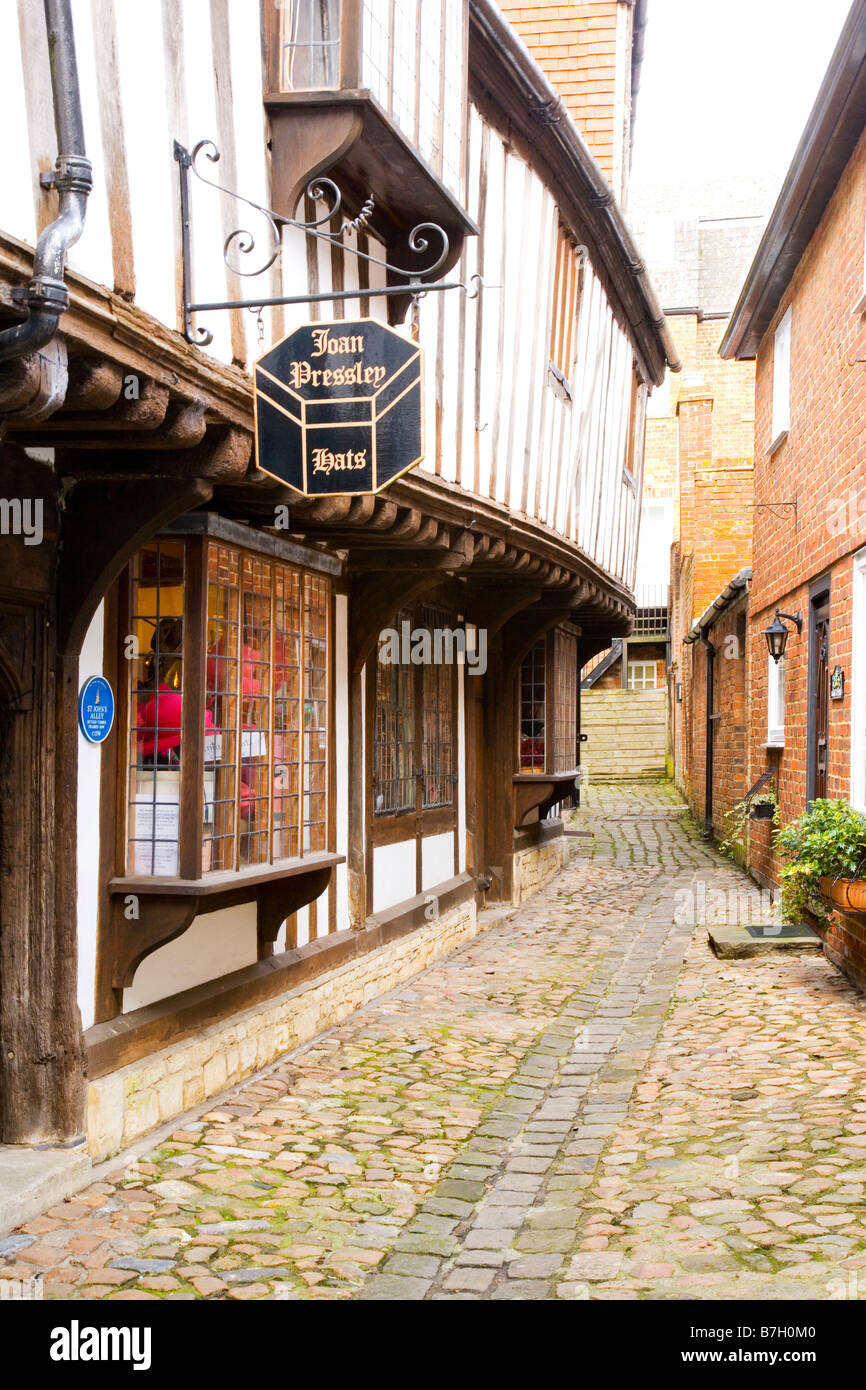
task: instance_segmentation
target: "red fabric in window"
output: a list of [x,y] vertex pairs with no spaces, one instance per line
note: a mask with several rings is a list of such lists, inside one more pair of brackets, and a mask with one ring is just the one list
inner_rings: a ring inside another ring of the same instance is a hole
[[[182,693],[163,683],[153,695],[143,704],[139,701],[137,720],[139,752],[146,755],[168,752],[179,747],[181,739]],[[213,731],[214,725],[210,711],[205,709],[205,731]]]

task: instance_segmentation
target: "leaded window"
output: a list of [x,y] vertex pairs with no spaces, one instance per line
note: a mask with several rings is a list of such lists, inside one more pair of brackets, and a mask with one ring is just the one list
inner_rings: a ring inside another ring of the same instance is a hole
[[206,537],[155,540],[140,551],[130,566],[128,619],[120,617],[128,656],[127,873],[188,878],[270,864],[327,848],[330,586],[327,576]]
[[455,702],[456,648],[449,638],[458,631],[454,618],[444,611],[428,606],[414,613],[403,609],[397,616],[393,630],[398,635],[399,661],[391,644],[380,644],[375,674],[375,707],[373,729],[373,809],[376,817],[452,807],[455,799]]
[[520,669],[518,692],[519,708],[518,751],[518,771],[526,773],[551,773],[570,772],[577,767],[578,701],[577,641],[575,633],[565,628],[557,628],[536,642],[525,656]]

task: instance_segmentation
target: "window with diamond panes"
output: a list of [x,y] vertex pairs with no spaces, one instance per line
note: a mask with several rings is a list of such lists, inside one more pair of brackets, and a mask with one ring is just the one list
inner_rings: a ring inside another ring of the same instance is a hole
[[420,152],[422,158],[454,194],[461,196],[463,179],[464,124],[466,107],[466,37],[464,0],[376,0],[363,0],[362,82]]
[[185,548],[183,542],[157,542],[141,550],[130,567],[130,622],[125,631],[135,640],[124,651],[133,655],[128,662],[129,687],[128,872],[137,875],[177,875],[179,870],[182,716],[184,693],[184,626]]
[[[453,666],[436,662],[421,666],[422,774],[422,807],[427,808],[452,805],[454,798]],[[451,626],[449,615],[439,610],[425,607],[421,615],[421,626],[430,632],[446,632]]]
[[580,257],[571,238],[560,224],[557,235],[556,256],[555,260],[549,356],[551,365],[565,382],[570,382],[575,364],[576,348],[576,331],[582,279],[582,265]]
[[[378,815],[414,810],[416,801],[415,754],[415,669],[411,665],[378,660],[376,668],[376,698],[373,755],[373,784],[374,812]],[[395,621],[396,630],[401,631],[403,622],[411,623],[411,615],[402,611]]]

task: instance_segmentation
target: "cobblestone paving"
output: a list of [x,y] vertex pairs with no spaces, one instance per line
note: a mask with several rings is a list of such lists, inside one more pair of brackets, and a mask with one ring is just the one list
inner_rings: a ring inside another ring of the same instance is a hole
[[0,1241],[0,1277],[44,1275],[47,1296],[65,1298],[497,1299],[816,1298],[866,1296],[866,1008],[859,994],[819,956],[718,962],[688,907],[701,880],[742,904],[743,875],[703,844],[670,786],[593,787],[574,825],[592,835],[574,841],[579,857],[515,916],[204,1112],[140,1158]]

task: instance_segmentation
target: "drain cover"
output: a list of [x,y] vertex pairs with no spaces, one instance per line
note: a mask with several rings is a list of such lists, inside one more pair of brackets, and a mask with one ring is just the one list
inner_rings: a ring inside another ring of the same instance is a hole
[[787,924],[745,925],[745,929],[751,937],[763,939],[788,939],[809,938],[817,935],[804,923],[795,924],[785,923]]

